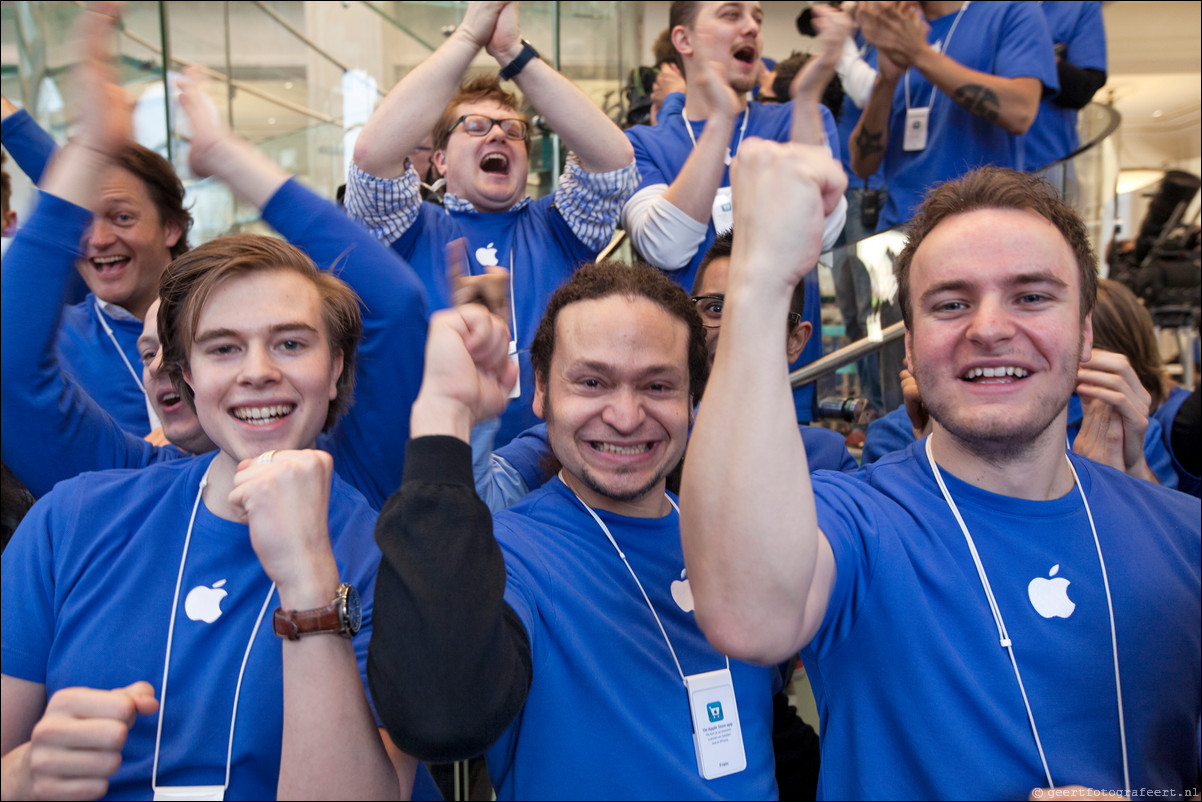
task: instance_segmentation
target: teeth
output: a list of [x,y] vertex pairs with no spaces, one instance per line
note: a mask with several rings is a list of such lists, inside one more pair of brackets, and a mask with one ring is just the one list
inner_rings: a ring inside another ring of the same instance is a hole
[[290,404],[283,404],[261,407],[245,407],[234,410],[233,415],[240,420],[257,425],[269,423],[284,417],[291,413],[295,406]]
[[1008,377],[1023,378],[1029,375],[1029,372],[1022,368],[1011,366],[1001,366],[997,367],[988,367],[971,369],[965,373],[964,378],[970,380],[978,378],[995,378]]
[[595,442],[591,445],[597,450],[606,453],[610,453],[622,455],[635,455],[645,453],[650,450],[651,444],[647,443],[635,446],[623,447],[601,442]]
[[127,261],[129,257],[121,256],[112,256],[110,257],[97,257],[92,259],[93,263],[100,265],[104,265]]
[[489,172],[500,172],[505,170],[508,165],[508,158],[502,154],[495,153],[487,155],[481,162],[481,168]]
[[181,401],[181,396],[175,393],[166,395],[162,398],[160,403],[164,406],[169,406]]

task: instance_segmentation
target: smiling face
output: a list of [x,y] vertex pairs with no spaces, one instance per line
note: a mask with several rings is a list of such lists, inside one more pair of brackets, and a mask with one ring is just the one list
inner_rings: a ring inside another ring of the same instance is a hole
[[162,351],[158,333],[157,317],[160,301],[156,299],[147,312],[142,332],[137,341],[137,348],[143,365],[142,374],[146,394],[161,423],[164,436],[173,444],[190,453],[197,454],[210,451],[216,447],[202,429],[195,412],[176,390],[167,372],[162,369]]
[[[528,161],[526,142],[508,139],[500,127],[495,125],[483,137],[471,136],[461,123],[451,131],[445,149],[436,152],[433,159],[437,168],[447,179],[447,191],[468,201],[479,211],[490,212],[506,211],[525,196]],[[486,99],[458,104],[455,118],[468,114],[479,114],[494,119],[524,119],[520,113],[494,100]]]
[[911,268],[912,322],[906,334],[907,357],[925,403],[937,425],[976,453],[1017,454],[1051,441],[1063,449],[1064,429],[1051,424],[1064,417],[1066,404],[1075,387],[1078,365],[1089,356],[1092,334],[1089,316],[1082,317],[1078,267],[1071,249],[1056,227],[1035,213],[1013,209],[982,209],[949,217],[931,231],[915,251]]
[[613,295],[564,305],[558,314],[554,349],[545,381],[540,376],[534,395],[534,411],[547,420],[551,449],[564,467],[565,482],[592,507],[637,517],[657,517],[665,514],[664,479],[684,455],[691,410],[688,355],[689,331],[687,324],[647,298]]
[[183,233],[178,226],[163,223],[144,183],[132,173],[120,167],[112,167],[106,175],[99,190],[99,209],[82,241],[83,258],[77,263],[77,267],[92,293],[102,300],[122,307],[139,318],[145,318],[146,311],[157,296],[160,276],[172,257],[170,251]]
[[342,354],[332,355],[321,309],[321,296],[313,281],[291,270],[279,269],[230,276],[213,290],[199,314],[185,378],[192,389],[199,422],[225,455],[235,462],[254,457],[268,450],[312,448],[326,421],[330,403],[337,395],[337,381],[343,366]]
[[759,2],[699,2],[695,21],[691,29],[681,26],[673,30],[673,41],[685,62],[687,78],[689,63],[702,59],[723,64],[728,84],[739,93],[749,92],[755,85],[761,68],[760,60],[763,44],[761,29],[763,13]]

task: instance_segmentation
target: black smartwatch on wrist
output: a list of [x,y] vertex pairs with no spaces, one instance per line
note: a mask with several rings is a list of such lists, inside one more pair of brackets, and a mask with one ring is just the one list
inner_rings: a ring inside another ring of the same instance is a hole
[[539,54],[529,42],[523,39],[522,42],[522,49],[518,55],[508,64],[500,70],[499,76],[501,80],[513,80],[533,58],[539,58]]

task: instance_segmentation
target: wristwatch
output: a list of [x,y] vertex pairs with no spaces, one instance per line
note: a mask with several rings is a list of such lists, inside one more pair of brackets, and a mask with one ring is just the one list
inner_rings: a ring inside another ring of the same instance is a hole
[[272,623],[274,632],[277,636],[291,640],[297,640],[304,636],[316,634],[335,634],[349,639],[358,633],[361,623],[361,607],[359,595],[354,586],[343,582],[339,587],[337,597],[326,607],[300,611],[294,610],[288,611],[278,608],[274,611]]
[[522,49],[518,55],[508,64],[499,71],[499,78],[502,80],[513,80],[533,58],[539,58],[539,54],[531,44],[522,38]]

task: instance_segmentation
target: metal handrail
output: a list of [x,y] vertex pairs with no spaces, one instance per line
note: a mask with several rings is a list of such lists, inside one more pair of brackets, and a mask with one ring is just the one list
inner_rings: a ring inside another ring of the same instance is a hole
[[795,388],[808,384],[835,373],[839,369],[881,349],[886,345],[901,339],[905,335],[904,323],[899,321],[885,328],[881,333],[881,339],[866,338],[860,339],[790,373],[789,378],[791,386]]

